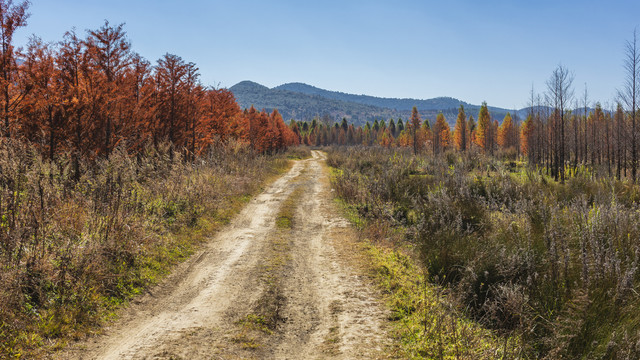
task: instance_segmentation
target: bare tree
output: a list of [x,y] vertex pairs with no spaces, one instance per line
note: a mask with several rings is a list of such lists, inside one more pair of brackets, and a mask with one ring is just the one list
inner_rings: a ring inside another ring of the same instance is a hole
[[585,82],[585,86],[582,100],[583,102],[583,112],[582,117],[584,134],[583,139],[583,164],[586,165],[588,158],[588,118],[588,111],[589,101],[587,85]]
[[624,140],[622,134],[622,126],[624,122],[624,111],[621,104],[617,102],[617,108],[615,113],[614,118],[616,129],[616,162],[617,166],[616,171],[616,176],[619,181],[621,178],[622,148]]
[[550,104],[553,106],[556,119],[554,127],[556,140],[554,163],[555,168],[554,173],[556,180],[560,177],[561,182],[564,183],[565,177],[565,109],[570,103],[573,96],[573,91],[572,86],[574,77],[565,66],[558,65],[547,82],[548,95]]
[[605,132],[605,141],[606,151],[603,152],[603,155],[606,156],[607,168],[607,173],[610,178],[612,174],[611,162],[612,132],[611,122],[612,120],[611,114],[613,113],[608,103],[605,102],[604,108],[609,110],[605,114],[604,118]]
[[626,42],[625,47],[624,67],[626,74],[626,78],[622,90],[618,90],[618,95],[626,106],[627,110],[630,114],[631,128],[629,132],[631,143],[631,163],[632,179],[635,184],[637,180],[638,154],[637,143],[637,120],[636,118],[638,105],[640,101],[638,89],[640,85],[640,52],[637,45],[637,29],[634,29],[632,40]]
[[[579,126],[580,118],[578,114],[572,115],[573,135],[574,158],[573,166],[574,172],[577,168],[577,166],[579,159],[579,151],[580,147],[579,140],[580,142],[579,131]],[[578,100],[575,100],[574,105],[575,109],[579,108]]]

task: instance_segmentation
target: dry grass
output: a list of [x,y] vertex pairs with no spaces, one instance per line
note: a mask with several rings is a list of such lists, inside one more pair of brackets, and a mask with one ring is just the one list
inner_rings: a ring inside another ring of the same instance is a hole
[[460,309],[477,322],[507,338],[520,338],[524,356],[532,358],[637,358],[640,354],[638,325],[640,321],[638,287],[640,276],[637,263],[640,252],[640,209],[638,201],[639,186],[610,179],[594,179],[586,172],[574,172],[564,185],[553,182],[547,176],[522,164],[507,163],[472,152],[467,154],[449,153],[437,158],[427,155],[415,157],[402,149],[391,150],[350,148],[329,151],[328,163],[336,168],[333,184],[337,193],[346,203],[358,225],[375,238],[387,238],[388,229],[397,229],[404,235],[390,242],[393,248],[411,247],[422,263],[424,274],[429,281],[443,286]]
[[87,331],[111,316],[114,309],[159,280],[173,265],[189,256],[211,233],[230,219],[270,177],[282,172],[288,167],[287,155],[268,157],[254,155],[240,144],[233,143],[216,148],[193,164],[186,163],[177,156],[170,156],[169,147],[149,148],[143,153],[131,157],[122,149],[116,150],[109,159],[82,163],[82,176],[77,179],[72,172],[71,156],[63,156],[52,163],[43,160],[30,146],[2,139],[0,148],[0,357],[33,357],[48,349],[63,346],[68,339],[81,338]]

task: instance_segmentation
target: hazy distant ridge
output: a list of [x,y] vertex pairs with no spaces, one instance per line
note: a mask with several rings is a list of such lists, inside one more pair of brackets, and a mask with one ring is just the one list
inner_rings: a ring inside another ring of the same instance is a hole
[[[248,108],[252,105],[260,110],[264,109],[268,111],[278,109],[285,119],[308,120],[328,114],[334,121],[345,117],[351,122],[361,125],[368,121],[379,119],[401,118],[405,120],[409,118],[413,106],[417,107],[423,119],[428,119],[433,122],[438,112],[443,112],[449,123],[454,124],[457,116],[457,110],[460,104],[464,105],[467,116],[472,115],[476,117],[479,110],[479,105],[473,105],[455,98],[447,97],[439,97],[428,100],[384,98],[365,95],[358,95],[326,90],[302,83],[288,83],[272,88],[250,81],[243,81],[230,88],[242,108]],[[500,122],[509,110],[500,108],[490,107],[491,115]]]
[[335,120],[345,117],[351,121],[360,124],[368,120],[395,117],[401,116],[399,112],[392,110],[369,105],[354,103],[331,99],[316,95],[312,95],[275,88],[271,89],[251,81],[243,81],[230,88],[242,108],[248,108],[253,106],[259,110],[264,109],[270,112],[274,109],[278,110],[287,121],[291,119],[302,120],[307,120],[327,114]]
[[407,98],[383,98],[365,95],[358,95],[326,90],[302,83],[288,83],[279,86],[274,89],[278,89],[301,93],[321,96],[325,98],[357,103],[392,109],[402,111],[410,111],[414,106],[424,110],[444,110],[458,107],[462,103],[466,108],[472,105],[454,98],[448,97],[439,97],[426,100],[422,100]]

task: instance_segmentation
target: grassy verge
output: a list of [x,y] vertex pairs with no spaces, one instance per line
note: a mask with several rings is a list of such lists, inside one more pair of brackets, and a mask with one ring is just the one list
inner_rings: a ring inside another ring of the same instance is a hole
[[287,149],[289,150],[285,153],[287,154],[287,158],[294,160],[303,160],[311,157],[311,151],[309,147],[305,146],[298,146],[298,147]]
[[517,339],[497,337],[492,331],[485,329],[462,314],[457,305],[451,300],[442,287],[429,283],[427,273],[408,256],[399,251],[380,246],[369,244],[368,251],[377,280],[387,296],[387,303],[392,312],[392,319],[395,324],[396,332],[407,358],[418,359],[480,359],[517,358],[519,353]]
[[61,158],[52,163],[45,161],[31,147],[13,142],[1,142],[0,147],[0,282],[0,358],[37,358],[93,331],[99,331],[99,325],[113,318],[118,308],[162,279],[174,265],[186,259],[219,228],[228,222],[261,187],[287,170],[291,164],[286,153],[273,156],[256,156],[239,144],[231,144],[214,150],[195,164],[186,163],[166,147],[151,148],[134,158],[121,149],[114,152],[110,159],[81,164],[82,174],[78,179],[73,174],[71,157]]

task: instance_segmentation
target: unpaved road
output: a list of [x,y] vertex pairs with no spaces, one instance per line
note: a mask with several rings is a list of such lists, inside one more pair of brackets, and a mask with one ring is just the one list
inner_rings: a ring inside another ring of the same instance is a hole
[[[375,288],[353,260],[353,248],[345,245],[354,242],[354,233],[347,222],[339,216],[331,200],[328,177],[324,163],[324,154],[314,151],[312,158],[296,162],[291,170],[249,203],[243,211],[199,252],[181,266],[159,286],[125,310],[116,323],[105,329],[104,334],[72,346],[58,355],[65,359],[360,359],[387,358],[389,339],[385,330],[387,314],[382,306]],[[276,218],[286,203],[292,204],[293,219],[289,227],[276,226]]]

